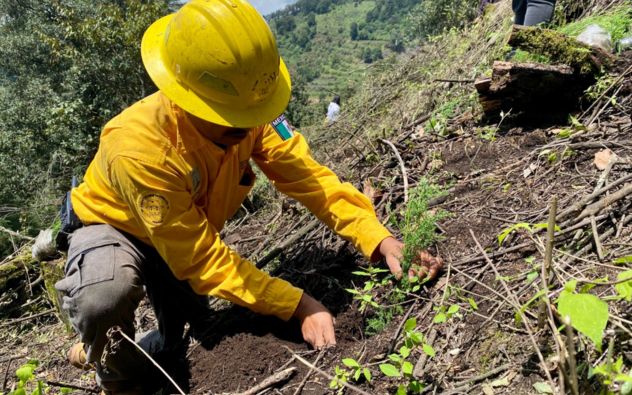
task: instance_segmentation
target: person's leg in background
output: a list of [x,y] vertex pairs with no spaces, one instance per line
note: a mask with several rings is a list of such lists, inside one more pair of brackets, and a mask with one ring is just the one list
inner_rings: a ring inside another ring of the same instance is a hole
[[515,17],[514,20],[514,24],[518,25],[522,25],[524,24],[525,16],[527,10],[527,6],[528,0],[512,0],[512,8],[514,12]]
[[97,382],[105,391],[132,391],[130,393],[140,393],[138,381],[146,370],[148,366],[146,359],[133,345],[125,341],[120,343],[114,352],[102,352],[108,342],[107,331],[114,326],[118,326],[127,335],[134,339],[134,313],[144,295],[142,272],[143,258],[125,236],[109,225],[92,225],[76,230],[71,236],[66,267],[66,277],[56,284],[56,288],[63,293],[63,307],[69,314],[71,323],[80,336],[83,343],[87,362],[95,365],[97,372]]
[[528,2],[524,16],[523,24],[527,26],[536,26],[542,24],[546,24],[550,22],[553,16],[556,0],[528,0]]

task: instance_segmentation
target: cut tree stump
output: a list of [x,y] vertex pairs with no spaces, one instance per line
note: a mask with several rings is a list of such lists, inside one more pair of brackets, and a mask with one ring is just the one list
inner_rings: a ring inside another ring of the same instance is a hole
[[515,63],[498,61],[493,64],[492,77],[479,79],[474,83],[479,95],[479,100],[486,114],[497,112],[501,110],[506,112],[512,109],[520,111],[556,110],[560,112],[569,111],[578,104],[578,99],[591,82],[584,77],[575,74],[570,66],[562,65],[547,65],[532,63]]
[[595,77],[613,63],[613,57],[601,49],[589,46],[555,31],[534,27],[514,26],[509,41],[509,45],[529,52],[547,57],[552,64],[528,63],[517,63],[498,61],[494,63],[491,78],[481,78],[475,81],[475,86],[479,94],[479,100],[486,115],[496,115],[501,111],[507,112],[512,109],[516,113],[528,113],[537,117],[555,116],[559,114],[565,114],[576,108],[584,91],[595,82]]

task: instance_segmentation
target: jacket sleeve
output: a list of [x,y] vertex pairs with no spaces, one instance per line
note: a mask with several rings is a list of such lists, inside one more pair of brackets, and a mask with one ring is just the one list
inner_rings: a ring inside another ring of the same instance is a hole
[[266,125],[261,131],[254,148],[253,159],[278,190],[299,201],[331,229],[350,242],[368,259],[375,259],[377,254],[374,254],[381,241],[390,236],[390,232],[380,223],[368,198],[349,183],[342,183],[330,169],[320,164],[312,157],[308,146],[304,138],[299,132],[283,129],[280,134],[272,125]]
[[275,315],[284,320],[291,318],[303,292],[284,280],[272,277],[241,257],[222,242],[218,232],[208,221],[204,212],[194,204],[190,193],[187,189],[184,177],[168,167],[151,164],[119,155],[111,162],[109,173],[112,184],[129,207],[135,219],[144,230],[154,246],[179,280],[187,280],[196,293],[210,295],[228,300],[262,314]]

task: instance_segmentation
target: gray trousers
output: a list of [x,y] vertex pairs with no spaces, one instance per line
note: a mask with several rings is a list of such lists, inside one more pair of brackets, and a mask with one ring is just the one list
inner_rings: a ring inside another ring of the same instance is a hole
[[123,390],[136,385],[150,366],[146,358],[130,343],[124,340],[114,347],[108,343],[107,332],[112,326],[119,326],[130,338],[135,339],[134,313],[146,292],[155,311],[159,326],[159,347],[163,350],[175,349],[182,344],[185,322],[193,323],[207,319],[210,313],[207,298],[194,293],[188,283],[177,280],[155,249],[108,225],[91,225],[77,230],[71,235],[66,268],[66,277],[57,283],[55,288],[63,294],[63,309],[67,311],[74,329],[78,332],[85,347],[88,361],[96,364],[98,384],[105,390]]
[[514,23],[518,25],[533,26],[550,22],[553,16],[556,0],[513,0],[512,5],[515,16],[515,19]]

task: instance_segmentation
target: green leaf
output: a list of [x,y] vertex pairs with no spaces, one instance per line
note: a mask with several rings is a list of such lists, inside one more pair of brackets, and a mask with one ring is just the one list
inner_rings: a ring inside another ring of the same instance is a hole
[[407,389],[405,385],[401,384],[402,385],[399,385],[397,390],[396,395],[407,395]]
[[405,361],[402,365],[402,373],[406,376],[412,376],[413,371],[414,367],[412,363],[408,361]]
[[632,302],[632,270],[620,273],[617,277],[617,281],[630,280],[615,285],[616,290],[619,298],[624,299],[628,302]]
[[433,357],[437,354],[436,353],[434,349],[431,345],[426,343],[427,344],[423,344],[422,348],[423,350],[428,356]]
[[409,332],[414,330],[417,326],[417,320],[414,318],[410,318],[405,322],[404,327],[405,332]]
[[356,371],[355,369],[354,377],[353,377],[356,382],[359,380],[360,376],[362,373],[361,369],[357,369]]
[[538,278],[539,274],[537,271],[533,271],[528,274],[526,278],[526,283],[529,284],[536,280]]
[[357,361],[351,358],[344,358],[343,360],[342,358],[342,363],[346,366],[352,368],[360,368],[360,366]]
[[562,292],[558,300],[558,309],[562,317],[570,319],[570,322],[573,327],[593,341],[598,350],[601,350],[603,332],[606,327],[609,317],[608,304],[592,294],[575,294],[568,292]]
[[466,299],[468,300],[468,302],[474,311],[478,310],[478,306],[474,299],[470,297],[470,298]]
[[628,381],[626,380],[624,384],[621,387],[621,395],[632,395],[632,371],[631,369],[629,373],[628,374],[629,379],[630,377],[630,381]]
[[616,265],[620,265],[630,263],[632,263],[632,255],[628,256],[626,256],[619,258],[616,259],[612,262]]
[[402,346],[399,351],[401,356],[404,358],[407,358],[410,354],[411,352],[410,348],[406,347],[407,346]]
[[364,276],[369,277],[371,276],[371,274],[363,271],[355,271],[353,272],[352,273],[352,274],[360,276]]
[[540,394],[553,394],[553,391],[551,387],[548,383],[544,382],[538,382],[533,384],[534,389]]
[[441,312],[440,312],[434,317],[433,322],[438,324],[443,323],[447,321],[447,316],[445,313]]
[[390,354],[388,357],[390,360],[396,363],[401,364],[402,360],[402,357],[400,355],[396,354]]
[[368,382],[371,382],[372,378],[372,376],[370,370],[368,368],[364,368],[363,370],[363,374],[365,378]]
[[394,366],[391,364],[380,364],[379,367],[383,374],[387,376],[388,377],[400,377],[401,375],[399,369]]
[[459,305],[451,305],[446,313],[450,316],[455,314],[459,311],[460,307]]
[[418,380],[414,380],[410,382],[408,386],[408,390],[413,394],[419,394],[423,391],[424,387],[421,382],[417,381]]
[[26,383],[35,377],[33,373],[36,367],[35,365],[28,363],[27,363],[16,370],[16,375],[18,379],[24,383]]
[[423,341],[423,336],[421,333],[417,332],[414,332],[409,334],[409,338],[412,342],[414,345],[418,345],[422,343]]

